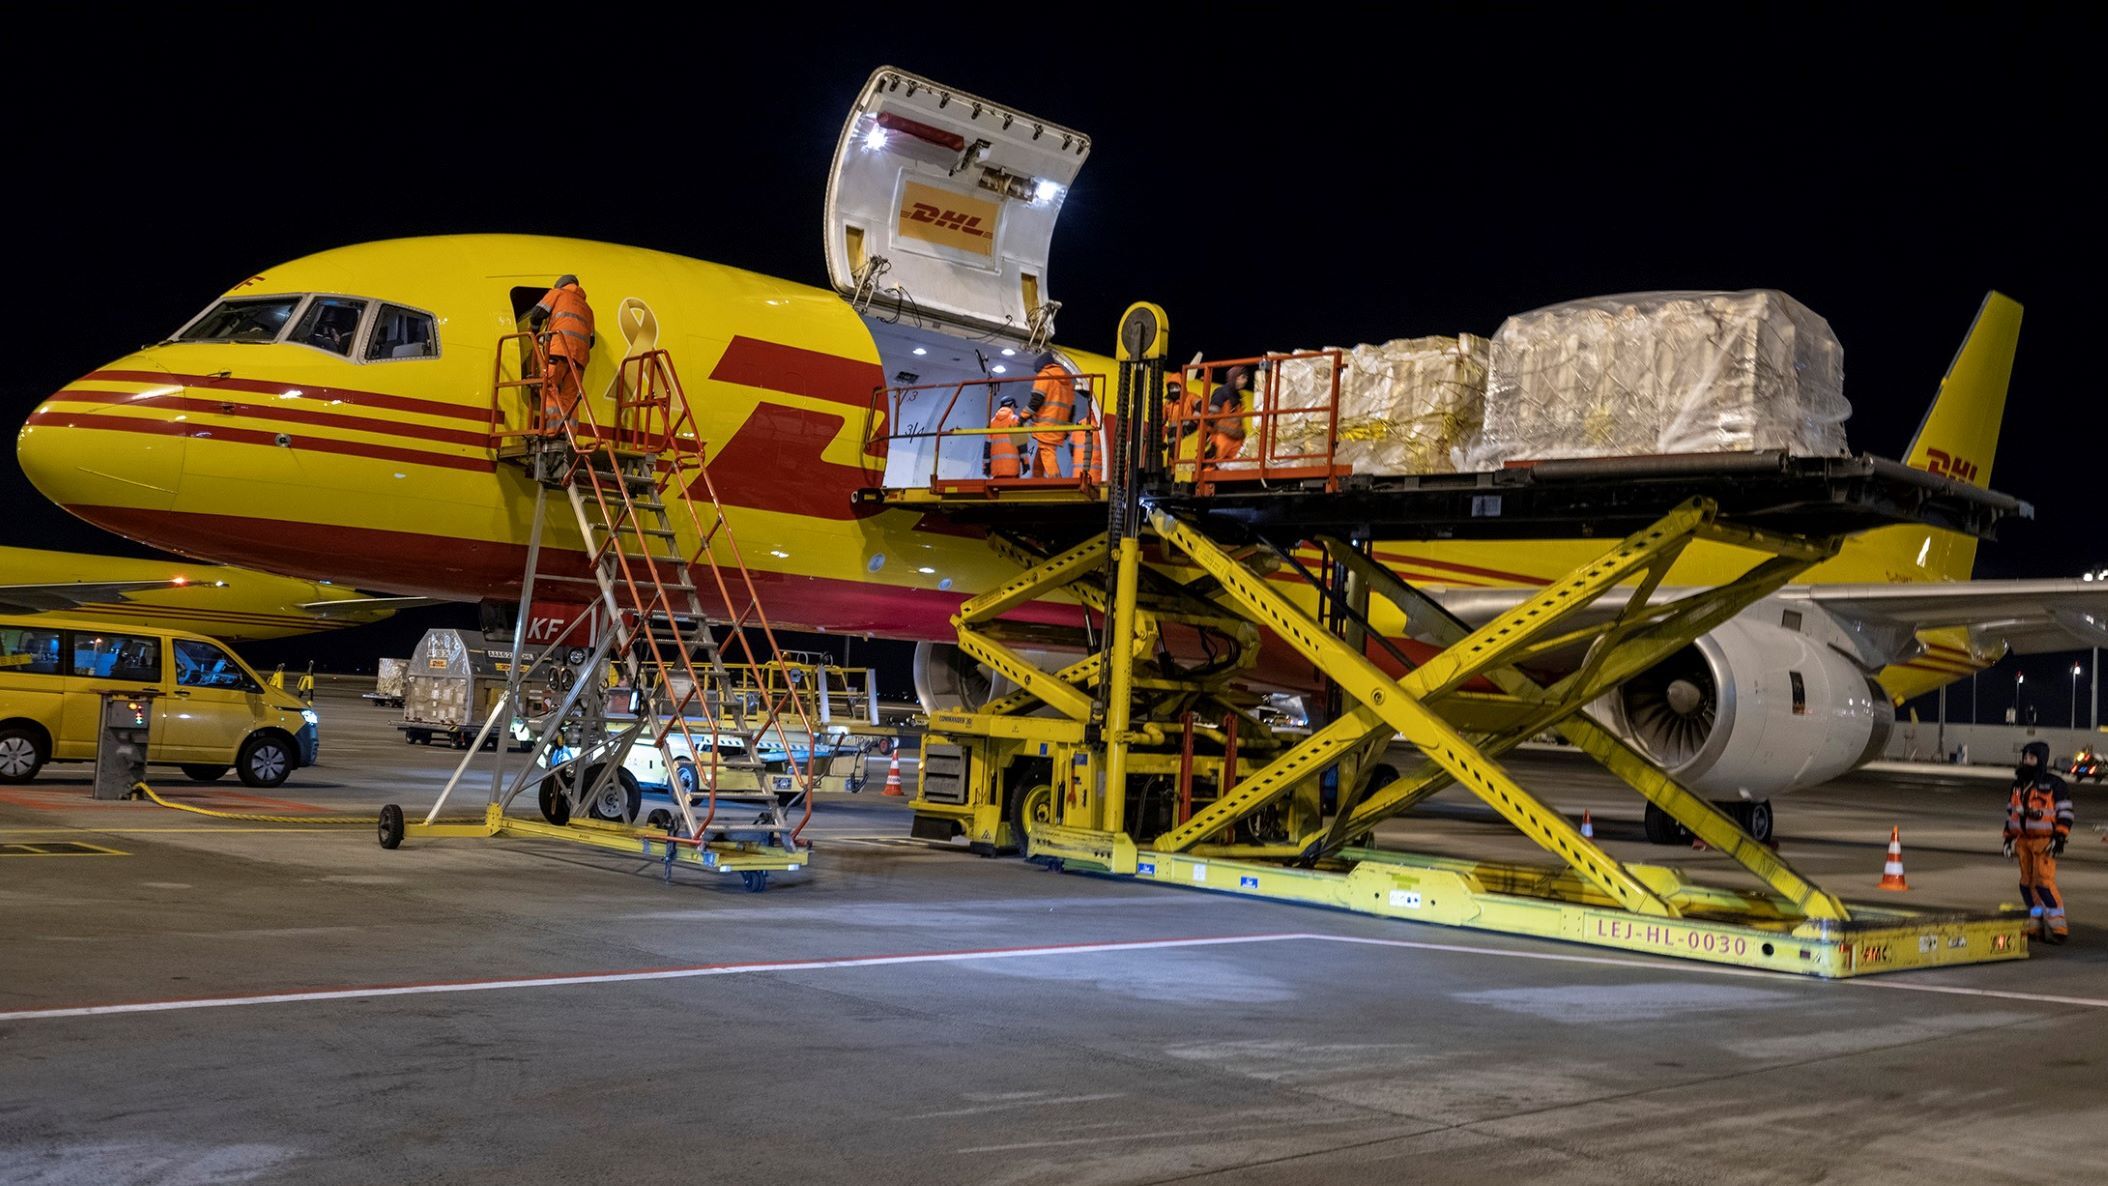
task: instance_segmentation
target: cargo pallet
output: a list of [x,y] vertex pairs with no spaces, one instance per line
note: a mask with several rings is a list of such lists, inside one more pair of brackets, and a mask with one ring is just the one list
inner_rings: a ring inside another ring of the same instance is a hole
[[[1793,580],[1859,530],[1897,523],[1924,523],[1983,537],[2026,504],[1878,458],[1748,455],[1551,462],[1492,473],[1368,479],[1306,452],[1275,474],[1268,455],[1232,466],[1163,455],[1166,318],[1157,306],[1135,305],[1121,323],[1116,415],[1108,416],[1108,486],[1032,490],[1034,536],[1014,534],[1015,506],[996,482],[868,492],[863,497],[989,528],[991,546],[1018,566],[1017,578],[965,602],[953,619],[960,647],[1017,689],[971,711],[932,712],[913,807],[917,837],[966,840],[983,855],[1018,849],[1054,866],[1383,916],[1823,977],[2026,957],[2025,916],[2016,913],[1936,914],[1844,903],[1585,712],[1586,706]],[[1754,892],[1702,887],[1671,868],[1620,862],[1507,772],[1500,755],[1545,731],[1556,732],[1762,885]],[[1601,554],[1474,629],[1373,558],[1374,540],[1580,537],[1621,534]],[[1544,865],[1464,860],[1372,848],[1373,829],[1452,784],[1469,791],[1550,856]],[[1305,735],[1281,733],[1259,720],[1240,686],[1268,635],[1314,665],[1333,696],[1328,721]],[[1699,539],[1734,545],[1753,557],[1745,572],[1725,584],[1654,598],[1677,555]],[[1052,599],[1076,601],[1087,613],[1074,629],[1006,621],[1009,610]],[[1375,598],[1403,614],[1419,652],[1410,656],[1370,624]],[[1181,666],[1165,660],[1171,638],[1199,632],[1214,641],[1209,661]],[[1375,759],[1396,736],[1415,747],[1423,763],[1394,778]],[[1323,408],[1242,411],[1270,439],[1267,417],[1328,413]],[[1208,384],[1218,364],[1194,365],[1183,380]],[[1026,651],[1079,656],[1050,670]],[[1568,660],[1557,678],[1533,676],[1555,654]]]

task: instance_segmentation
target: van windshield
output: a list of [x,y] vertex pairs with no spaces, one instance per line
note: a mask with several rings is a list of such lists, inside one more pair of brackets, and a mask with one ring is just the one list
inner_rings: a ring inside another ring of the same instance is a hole
[[248,298],[223,301],[176,335],[174,340],[190,342],[236,342],[265,343],[277,340],[302,296],[291,295]]

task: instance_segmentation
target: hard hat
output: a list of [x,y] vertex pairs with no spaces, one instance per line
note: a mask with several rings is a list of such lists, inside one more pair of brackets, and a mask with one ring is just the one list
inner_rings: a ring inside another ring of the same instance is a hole
[[998,406],[1014,408],[1017,406],[1017,401],[1013,396],[1005,395],[998,400]]

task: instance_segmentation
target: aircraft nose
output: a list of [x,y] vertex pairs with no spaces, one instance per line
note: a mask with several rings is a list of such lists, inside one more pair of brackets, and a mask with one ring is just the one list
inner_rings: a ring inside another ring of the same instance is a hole
[[66,385],[32,411],[18,433],[17,454],[22,470],[39,492],[75,515],[104,526],[128,511],[168,511],[174,506],[184,466],[188,426],[179,407],[182,388],[167,371],[143,356],[132,356]]

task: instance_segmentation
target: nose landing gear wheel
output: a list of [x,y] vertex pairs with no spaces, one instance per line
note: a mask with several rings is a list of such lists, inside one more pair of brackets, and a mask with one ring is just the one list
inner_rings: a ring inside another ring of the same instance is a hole
[[387,804],[381,810],[378,823],[378,839],[381,847],[390,850],[396,849],[403,840],[405,833],[405,822],[403,812],[397,804]]

